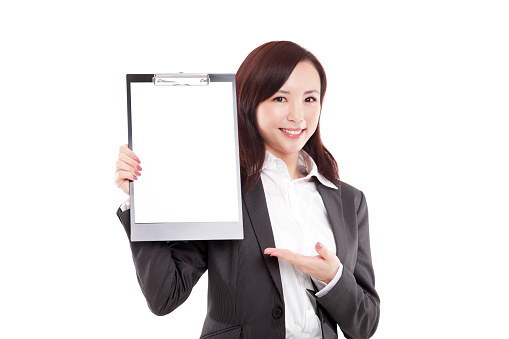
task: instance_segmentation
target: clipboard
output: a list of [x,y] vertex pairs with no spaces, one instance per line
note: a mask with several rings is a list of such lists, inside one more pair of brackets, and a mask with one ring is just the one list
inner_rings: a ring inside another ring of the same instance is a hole
[[243,238],[242,206],[240,172],[235,74],[166,73],[162,74],[126,74],[127,90],[128,145],[140,158],[143,171],[138,180],[130,182],[131,241],[212,240]]

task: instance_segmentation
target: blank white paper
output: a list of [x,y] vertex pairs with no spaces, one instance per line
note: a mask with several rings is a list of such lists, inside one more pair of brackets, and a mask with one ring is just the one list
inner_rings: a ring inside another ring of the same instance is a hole
[[207,86],[155,86],[151,83],[131,83],[132,148],[141,160],[142,174],[134,183],[135,215],[135,223],[192,222],[232,222],[239,221],[238,182],[237,173],[235,127],[231,82],[212,82]]

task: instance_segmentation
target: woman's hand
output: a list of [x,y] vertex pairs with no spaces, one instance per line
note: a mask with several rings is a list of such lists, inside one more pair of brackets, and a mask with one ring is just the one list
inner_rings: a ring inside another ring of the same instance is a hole
[[340,266],[340,261],[337,256],[326,248],[322,243],[318,242],[315,246],[318,256],[305,256],[286,249],[268,248],[265,249],[264,253],[283,259],[297,266],[303,272],[327,284],[329,284],[335,276]]
[[133,180],[137,180],[141,174],[140,172],[142,169],[140,165],[140,161],[136,154],[127,147],[127,145],[123,145],[119,147],[119,154],[118,159],[116,163],[116,170],[114,179],[115,185],[119,188],[124,192],[129,195],[130,191],[129,182]]

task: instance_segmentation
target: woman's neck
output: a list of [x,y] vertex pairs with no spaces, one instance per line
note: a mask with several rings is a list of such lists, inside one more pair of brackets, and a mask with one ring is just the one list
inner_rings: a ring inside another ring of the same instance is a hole
[[273,155],[278,158],[282,160],[286,165],[290,178],[293,180],[304,177],[304,175],[299,172],[298,169],[298,165],[299,153],[289,154],[283,154],[276,152],[272,150],[266,150],[268,151]]

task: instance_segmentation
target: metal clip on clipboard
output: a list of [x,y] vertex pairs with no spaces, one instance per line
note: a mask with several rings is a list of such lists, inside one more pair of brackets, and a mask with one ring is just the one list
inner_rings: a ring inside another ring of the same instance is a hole
[[153,82],[155,86],[205,86],[210,84],[210,78],[208,74],[186,73],[169,73],[167,74],[155,74],[153,78]]

